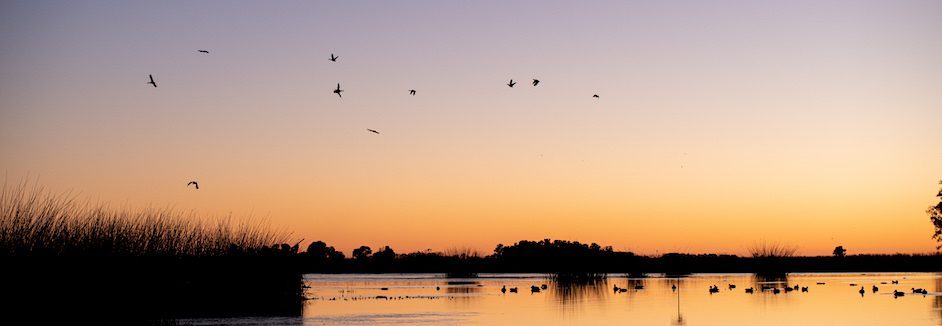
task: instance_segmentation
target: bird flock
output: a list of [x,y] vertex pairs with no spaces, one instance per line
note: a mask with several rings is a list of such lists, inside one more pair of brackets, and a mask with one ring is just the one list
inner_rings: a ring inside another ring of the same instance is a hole
[[[337,83],[336,88],[332,90],[332,93],[337,95],[342,100],[342,94],[343,90],[340,83]],[[149,81],[145,84],[151,85],[155,88],[158,87],[153,74],[148,74]],[[340,57],[331,52],[328,60],[332,62],[337,63]],[[512,88],[518,83],[511,79],[506,85],[511,88]],[[197,181],[190,181],[187,186],[193,185],[196,190],[200,189],[196,182]],[[196,52],[203,54],[210,54],[210,50],[200,49]],[[541,81],[535,78],[532,81],[532,86],[536,87]],[[381,133],[374,129],[366,129],[368,132],[379,135]],[[407,90],[411,96],[415,96],[417,91],[414,89]],[[601,97],[597,94],[593,94],[591,98],[597,99]]]

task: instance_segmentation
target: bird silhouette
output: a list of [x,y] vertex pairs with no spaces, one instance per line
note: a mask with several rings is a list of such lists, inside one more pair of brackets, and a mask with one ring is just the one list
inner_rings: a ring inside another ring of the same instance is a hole
[[516,86],[516,82],[512,81],[514,80],[512,78],[507,85],[508,86],[512,88],[512,86],[513,88],[515,84]]
[[338,58],[339,60],[339,56],[335,56],[332,52],[331,55],[332,56],[328,59],[331,60],[329,61],[336,62]]
[[187,183],[187,187],[191,186],[189,185],[194,185],[196,190],[200,189],[199,188],[199,186],[197,182],[198,181],[191,181]]
[[333,93],[337,94],[341,99],[342,97],[341,93],[344,90],[340,89],[340,85],[338,82],[337,87],[334,91],[333,89]]
[[377,131],[372,129],[367,129],[368,131],[376,134],[380,134],[381,133]]
[[198,52],[207,54],[211,53],[207,50],[198,50]]
[[414,96],[416,94],[416,90],[412,89],[413,90],[409,90],[410,95]]
[[532,84],[533,86],[537,86],[540,81],[537,79],[533,79]]
[[150,81],[146,84],[152,84],[156,89],[157,85],[152,75],[149,75],[149,77]]
[[594,94],[592,97],[597,99],[600,98],[598,94]]

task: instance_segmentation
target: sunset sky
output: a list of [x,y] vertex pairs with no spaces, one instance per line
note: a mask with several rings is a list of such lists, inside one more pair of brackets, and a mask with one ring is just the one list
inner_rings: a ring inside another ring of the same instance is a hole
[[[744,254],[757,241],[796,245],[801,255],[827,255],[839,244],[853,254],[935,251],[926,208],[935,202],[942,171],[942,7],[941,1],[813,1],[370,1],[136,1],[0,1],[0,168],[8,183],[25,180],[117,207],[170,207],[203,215],[263,218],[306,242],[319,239],[347,252],[360,245],[390,246],[400,252],[468,247],[490,254],[496,244],[547,238],[594,242],[644,254],[675,252]],[[330,92],[339,81],[344,91],[342,100]],[[189,180],[199,180],[200,190],[185,187]],[[148,86],[148,74],[153,74],[159,87]]]

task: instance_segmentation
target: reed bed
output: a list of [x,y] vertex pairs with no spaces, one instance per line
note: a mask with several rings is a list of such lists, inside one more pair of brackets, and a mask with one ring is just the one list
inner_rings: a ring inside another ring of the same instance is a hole
[[288,233],[275,231],[262,221],[244,220],[235,221],[230,217],[214,220],[200,219],[195,214],[167,208],[115,209],[103,204],[92,204],[79,202],[74,195],[51,193],[36,185],[30,186],[25,183],[10,185],[4,184],[0,192],[0,256],[200,256],[250,255],[270,252],[275,244],[288,242]]

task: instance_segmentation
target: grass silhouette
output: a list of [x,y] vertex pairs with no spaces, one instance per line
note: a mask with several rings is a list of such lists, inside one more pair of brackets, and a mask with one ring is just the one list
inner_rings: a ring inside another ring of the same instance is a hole
[[77,202],[74,196],[53,194],[37,186],[29,187],[24,183],[12,186],[5,185],[0,194],[0,256],[192,256],[196,257],[244,254],[263,254],[273,250],[271,245],[288,242],[286,232],[274,232],[261,221],[253,222],[249,220],[234,221],[230,218],[220,219],[214,223],[199,219],[194,214],[168,209],[111,209],[104,205],[91,205]]

